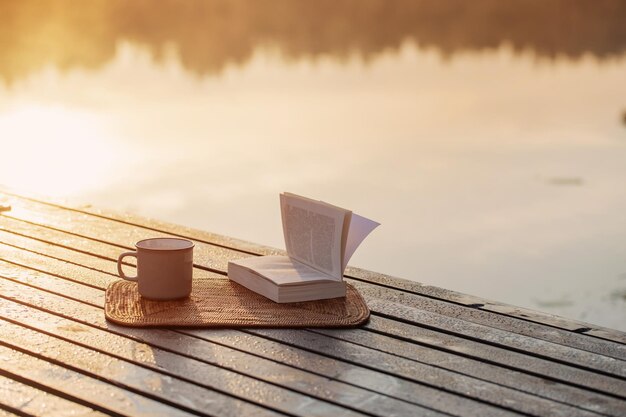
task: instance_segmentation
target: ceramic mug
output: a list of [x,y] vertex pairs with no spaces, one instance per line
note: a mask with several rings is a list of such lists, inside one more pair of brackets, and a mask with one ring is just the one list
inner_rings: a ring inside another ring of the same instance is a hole
[[[139,294],[143,297],[155,300],[166,300],[183,298],[190,295],[192,286],[193,260],[193,251],[194,243],[186,239],[174,238],[152,238],[139,241],[135,245],[137,251],[120,254],[117,263],[119,276],[124,279],[138,282]],[[122,270],[122,260],[128,256],[136,257],[137,263],[137,276],[129,277]]]

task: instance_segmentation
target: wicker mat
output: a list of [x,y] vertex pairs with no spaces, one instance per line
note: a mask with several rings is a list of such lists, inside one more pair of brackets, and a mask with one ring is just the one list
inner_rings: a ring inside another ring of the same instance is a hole
[[106,290],[105,315],[108,320],[121,325],[137,327],[177,326],[194,327],[352,327],[365,323],[369,317],[369,310],[364,300],[355,288],[348,284],[346,297],[306,302],[278,304],[242,286],[227,279],[203,279],[195,280],[191,296],[185,299],[172,301],[152,301],[141,297],[138,292],[136,283],[122,280],[113,282]]

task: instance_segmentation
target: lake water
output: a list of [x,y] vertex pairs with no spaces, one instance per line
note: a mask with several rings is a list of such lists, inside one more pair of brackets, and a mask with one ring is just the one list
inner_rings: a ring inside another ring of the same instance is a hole
[[24,1],[0,3],[0,183],[20,190],[136,213],[277,247],[283,247],[278,201],[279,191],[291,191],[342,206],[383,223],[356,252],[351,265],[626,331],[626,3],[608,1],[590,11],[586,2],[473,2],[469,3],[377,1],[329,2],[163,2],[156,11],[151,2],[94,2],[84,3]]

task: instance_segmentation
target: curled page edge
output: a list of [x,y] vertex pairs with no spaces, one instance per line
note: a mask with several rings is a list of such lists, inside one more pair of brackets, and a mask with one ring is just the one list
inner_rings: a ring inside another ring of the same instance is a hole
[[362,242],[374,229],[380,225],[380,223],[370,220],[353,212],[351,218],[346,245],[342,268],[342,271],[344,271],[350,259],[358,247]]

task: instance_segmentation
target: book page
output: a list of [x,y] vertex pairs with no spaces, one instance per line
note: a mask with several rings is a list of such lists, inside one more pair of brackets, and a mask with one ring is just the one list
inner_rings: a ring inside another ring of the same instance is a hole
[[282,193],[280,197],[283,226],[286,248],[289,256],[336,279],[341,280],[343,271],[343,253],[345,249],[344,237],[344,226],[349,219],[350,211],[329,205],[325,203],[305,198],[289,193]]
[[333,278],[323,273],[287,256],[273,255],[268,256],[253,257],[229,262],[248,269],[258,275],[260,279],[268,280],[279,286],[287,286],[313,284],[323,282],[336,282]]
[[345,269],[350,259],[358,247],[362,242],[374,229],[380,225],[380,223],[371,220],[354,213],[352,213],[349,226],[345,252],[343,260],[343,269]]

